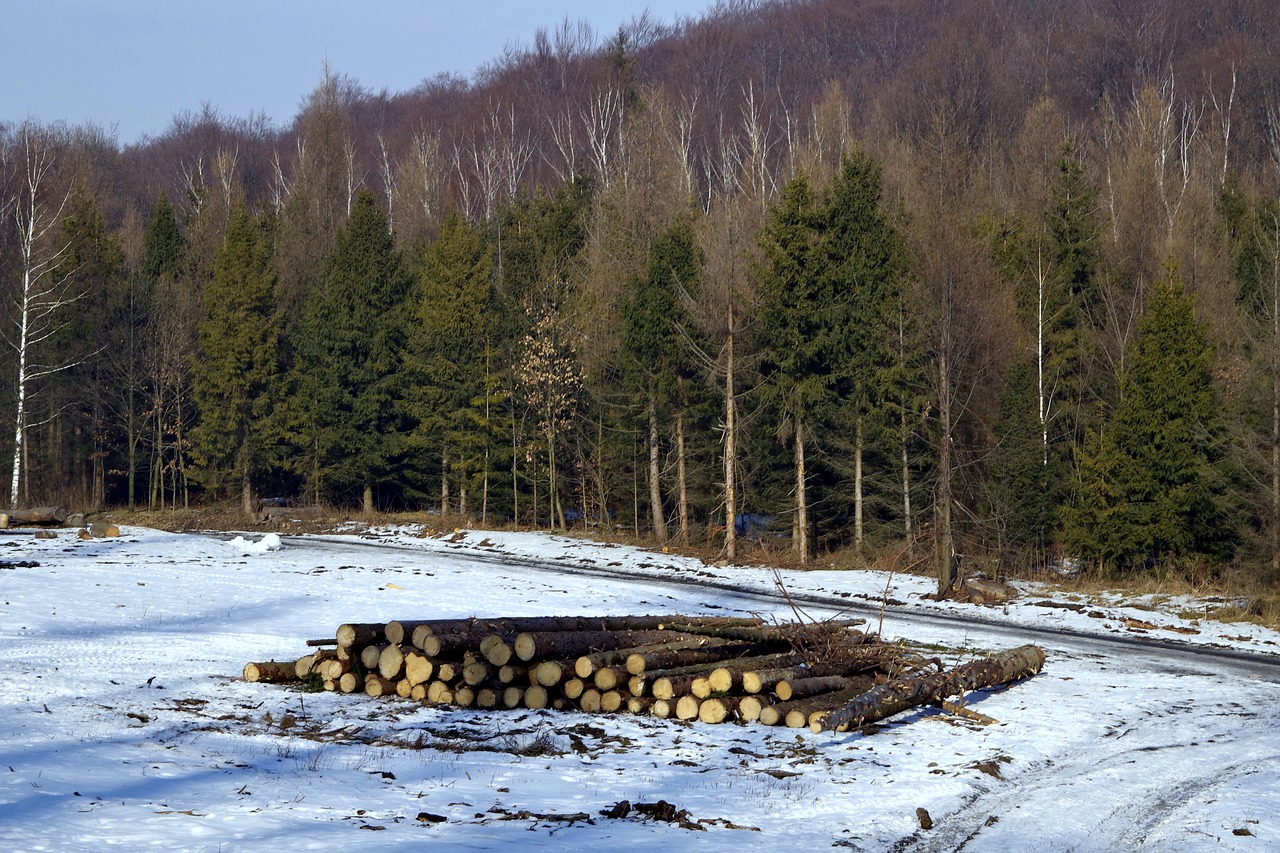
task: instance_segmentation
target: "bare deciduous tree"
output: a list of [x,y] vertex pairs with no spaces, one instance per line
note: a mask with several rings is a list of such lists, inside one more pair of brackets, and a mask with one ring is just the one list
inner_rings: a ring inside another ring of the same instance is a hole
[[13,314],[4,338],[14,351],[16,362],[15,393],[14,448],[9,497],[10,506],[16,508],[30,490],[24,474],[30,397],[37,381],[74,366],[46,348],[62,326],[62,311],[85,294],[76,288],[75,271],[61,268],[70,244],[56,233],[71,193],[69,188],[55,186],[58,151],[56,131],[27,122],[18,129],[13,156],[18,173],[18,188],[10,202],[17,238],[19,280],[12,300]]

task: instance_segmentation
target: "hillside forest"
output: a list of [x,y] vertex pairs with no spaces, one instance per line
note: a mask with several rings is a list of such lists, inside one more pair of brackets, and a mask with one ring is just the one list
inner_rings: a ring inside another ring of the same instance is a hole
[[734,0],[670,25],[640,15],[614,34],[564,20],[466,77],[431,76],[410,92],[374,92],[327,66],[288,124],[205,109],[175,116],[165,134],[123,146],[104,128],[28,121],[0,125],[1,447],[9,505],[170,509],[225,502],[253,513],[266,498],[364,511],[430,511],[491,524],[615,529],[660,544],[717,548],[729,560],[760,538],[805,564],[833,556],[897,565],[932,560],[944,588],[960,566],[1006,570],[1068,565],[1106,573],[1245,574],[1280,580],[1280,20],[1269,0],[1059,0]]

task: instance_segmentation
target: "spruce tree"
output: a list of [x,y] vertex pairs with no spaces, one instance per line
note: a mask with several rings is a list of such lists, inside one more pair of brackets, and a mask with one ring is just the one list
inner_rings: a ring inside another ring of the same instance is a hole
[[319,291],[311,296],[305,308],[299,344],[300,391],[306,410],[307,443],[312,453],[311,485],[318,495],[345,501],[358,500],[365,511],[373,511],[375,486],[398,484],[405,452],[406,416],[403,405],[405,321],[404,312],[411,281],[389,230],[388,220],[371,191],[363,190],[356,197],[350,217],[339,230],[332,250],[325,261]]
[[761,241],[763,260],[757,270],[760,305],[761,372],[766,381],[761,391],[766,405],[778,412],[778,434],[792,446],[794,547],[802,563],[812,555],[808,495],[808,454],[813,448],[806,428],[829,413],[840,352],[837,330],[823,286],[826,282],[816,248],[816,199],[807,179],[802,174],[787,183],[763,230]]
[[199,325],[200,356],[195,363],[194,393],[201,421],[193,433],[193,455],[204,483],[219,492],[224,486],[238,491],[243,511],[251,518],[256,511],[256,484],[264,466],[262,440],[266,422],[272,412],[272,399],[278,377],[280,340],[275,278],[271,270],[269,240],[242,203],[232,211],[223,245],[216,255],[213,278],[204,291],[205,316]]
[[[690,325],[683,317],[682,293],[696,292],[699,267],[692,233],[687,223],[679,222],[660,234],[651,246],[647,274],[634,278],[621,308],[621,332],[625,377],[638,408],[644,415],[649,459],[648,472],[652,528],[659,543],[667,540],[663,492],[660,483],[660,424],[672,419],[682,426],[688,393],[684,386],[688,378],[681,334]],[[687,511],[682,518],[680,534],[687,539]],[[677,435],[678,446],[683,435]]]
[[[902,393],[894,384],[903,377],[895,368],[898,315],[907,267],[905,247],[893,222],[882,207],[880,167],[864,153],[857,151],[845,158],[840,172],[824,194],[818,214],[818,260],[834,339],[838,393],[841,400],[841,415],[847,429],[850,464],[841,466],[852,480],[855,548],[861,551],[866,532],[868,481],[879,481],[881,491],[889,491],[894,478],[868,476],[872,455],[886,461],[892,454],[892,405]],[[891,469],[884,463],[878,466],[882,474]]]
[[1227,494],[1221,426],[1212,385],[1212,353],[1203,327],[1194,317],[1193,303],[1175,274],[1155,286],[1135,339],[1127,354],[1127,368],[1122,380],[1122,397],[1110,419],[1090,439],[1081,454],[1081,477],[1074,506],[1066,512],[1066,544],[1082,555],[1122,569],[1147,565],[1160,568],[1198,558],[1217,560],[1229,555],[1235,537]]
[[493,390],[486,381],[486,357],[491,355],[493,339],[492,263],[480,236],[456,211],[446,215],[437,238],[424,249],[419,267],[408,336],[412,383],[406,392],[415,421],[413,448],[440,465],[442,504],[449,493],[449,483],[454,480],[459,486],[459,509],[465,511],[470,482],[487,474],[486,453],[492,451],[496,432],[490,408]]

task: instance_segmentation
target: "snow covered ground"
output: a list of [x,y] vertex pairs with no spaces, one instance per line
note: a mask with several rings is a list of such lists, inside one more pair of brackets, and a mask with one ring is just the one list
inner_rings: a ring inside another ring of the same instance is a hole
[[[5,851],[144,850],[248,851],[275,850],[490,850],[515,845],[534,849],[703,850],[1280,850],[1280,668],[1202,658],[1157,647],[1113,647],[1075,637],[1020,637],[1020,625],[1280,653],[1274,631],[1181,619],[1197,602],[1163,602],[1164,609],[1078,602],[1037,589],[1006,609],[922,602],[930,580],[865,572],[782,573],[787,590],[864,604],[896,599],[884,618],[884,635],[943,645],[954,660],[1032,640],[1048,650],[1045,672],[1012,687],[968,696],[970,707],[1000,721],[988,728],[929,709],[900,715],[871,733],[836,734],[736,725],[691,725],[647,718],[522,711],[491,714],[245,683],[239,677],[245,662],[299,657],[308,638],[331,637],[341,622],[541,614],[751,613],[791,620],[791,610],[762,596],[775,591],[774,573],[538,534],[470,532],[426,539],[410,528],[280,541],[176,534],[126,527],[119,539],[34,539],[29,532],[0,536],[0,845]],[[674,804],[702,831],[666,822],[601,814],[621,801]],[[916,614],[979,614],[992,624],[974,626]],[[579,573],[551,573],[520,559],[552,560]],[[920,808],[932,816],[932,829],[921,829]]]

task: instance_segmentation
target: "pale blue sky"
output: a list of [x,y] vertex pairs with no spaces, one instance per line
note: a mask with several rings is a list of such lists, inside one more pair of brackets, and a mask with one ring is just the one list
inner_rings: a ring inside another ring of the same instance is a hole
[[468,76],[511,43],[530,43],[539,25],[552,29],[564,19],[589,21],[599,33],[608,34],[647,9],[660,22],[701,15],[713,0],[453,0],[50,0],[0,0],[0,122],[17,123],[28,117],[76,125],[91,122],[115,133],[122,146],[165,131],[176,113],[199,110],[207,101],[229,117],[265,113],[275,126],[289,122],[320,79],[326,57],[332,71],[353,77],[370,90],[405,91],[442,71]]

